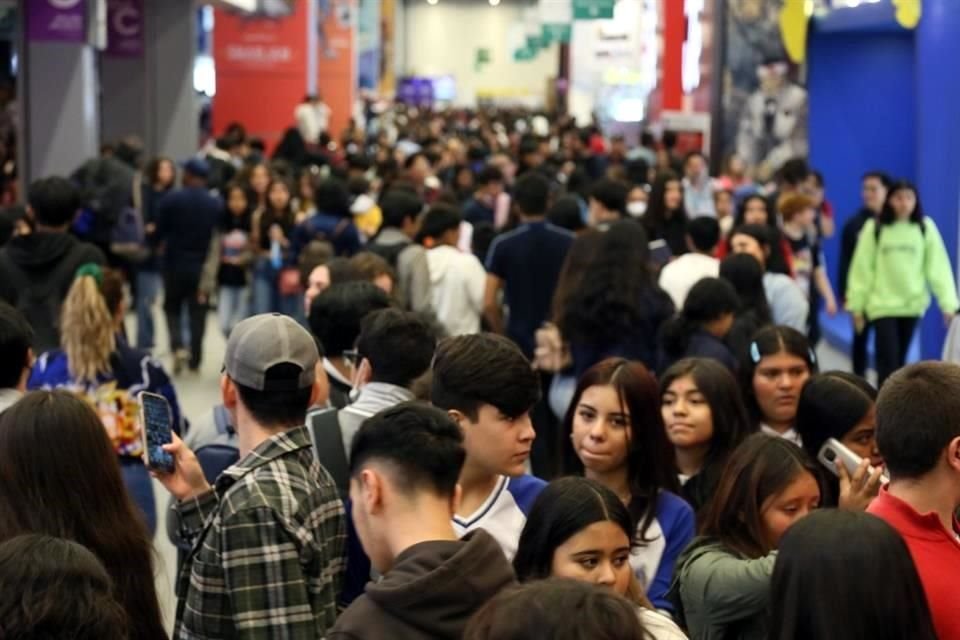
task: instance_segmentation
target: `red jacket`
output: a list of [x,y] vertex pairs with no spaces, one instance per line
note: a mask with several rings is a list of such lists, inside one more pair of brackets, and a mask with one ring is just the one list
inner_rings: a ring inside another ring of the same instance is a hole
[[960,542],[957,538],[957,533],[960,529],[960,522],[954,519],[953,532],[946,531],[937,513],[920,514],[905,502],[889,494],[885,486],[869,507],[868,512],[883,519],[900,533],[908,546],[924,588],[938,636],[942,640],[960,640],[960,607],[958,607],[957,580],[960,575]]

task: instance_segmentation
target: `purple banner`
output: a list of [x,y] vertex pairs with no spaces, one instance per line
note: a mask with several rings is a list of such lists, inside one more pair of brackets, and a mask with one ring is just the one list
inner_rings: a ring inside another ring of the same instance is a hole
[[143,0],[108,0],[107,21],[107,45],[104,54],[111,57],[142,57],[144,46],[144,21]]
[[27,17],[28,39],[32,41],[82,42],[86,41],[86,0],[31,0],[26,3]]

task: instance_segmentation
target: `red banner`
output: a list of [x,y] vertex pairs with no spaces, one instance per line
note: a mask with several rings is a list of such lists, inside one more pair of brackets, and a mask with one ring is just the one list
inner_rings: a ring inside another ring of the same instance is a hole
[[340,135],[346,127],[351,117],[356,93],[356,20],[357,2],[353,0],[320,0],[318,4],[317,27],[317,51],[318,56],[317,73],[317,90],[331,110],[329,132],[335,140],[339,140]]

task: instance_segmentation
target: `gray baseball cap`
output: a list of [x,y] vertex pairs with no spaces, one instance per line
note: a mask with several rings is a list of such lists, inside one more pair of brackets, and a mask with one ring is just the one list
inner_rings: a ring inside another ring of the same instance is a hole
[[[312,335],[290,317],[279,314],[263,314],[248,318],[237,324],[231,332],[226,348],[224,367],[226,374],[235,382],[243,386],[258,390],[298,390],[311,386],[315,380],[315,368],[319,360],[319,351]],[[268,369],[280,364],[288,364],[298,366],[301,372],[292,377],[267,376]]]

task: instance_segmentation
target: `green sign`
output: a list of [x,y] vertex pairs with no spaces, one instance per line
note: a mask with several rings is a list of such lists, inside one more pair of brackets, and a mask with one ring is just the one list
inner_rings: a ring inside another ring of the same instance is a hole
[[573,0],[573,15],[575,20],[612,19],[614,15],[614,7],[617,0]]
[[536,52],[540,49],[546,47],[548,43],[545,43],[541,35],[539,34],[537,35],[527,35],[526,40],[526,48],[532,50]]
[[570,24],[552,23],[554,24],[543,24],[541,37],[546,46],[554,42],[563,43],[569,43],[571,39],[572,25]]
[[478,72],[482,70],[483,66],[491,62],[490,50],[487,48],[479,48],[476,50],[475,61],[475,70]]
[[514,61],[530,61],[535,58],[537,53],[537,49],[527,46],[514,50]]

